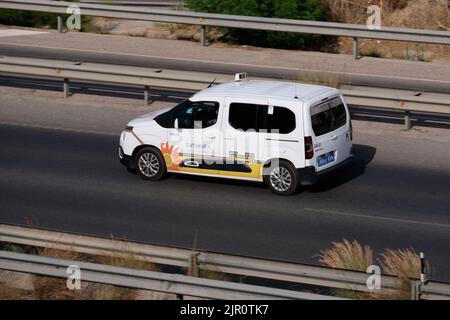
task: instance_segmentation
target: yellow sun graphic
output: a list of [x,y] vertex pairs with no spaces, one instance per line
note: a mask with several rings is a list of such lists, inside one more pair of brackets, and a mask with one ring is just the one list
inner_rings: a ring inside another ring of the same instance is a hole
[[161,151],[165,160],[167,170],[175,171],[179,171],[180,156],[177,148],[172,145],[171,144],[170,146],[168,142],[166,143],[162,143],[161,146]]

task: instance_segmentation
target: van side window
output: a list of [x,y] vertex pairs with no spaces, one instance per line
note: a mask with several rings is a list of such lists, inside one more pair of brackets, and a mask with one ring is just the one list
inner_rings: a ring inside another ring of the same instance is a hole
[[189,105],[190,101],[189,100],[185,100],[180,103],[174,107],[167,111],[159,115],[154,119],[161,127],[166,128],[173,128],[174,126],[174,114],[180,112],[185,109],[187,105]]
[[258,116],[259,106],[255,104],[237,103],[231,103],[229,113],[229,123],[233,128],[238,129],[245,131],[250,130],[258,131],[259,128],[258,123]]
[[345,107],[341,99],[338,97],[331,100],[321,104],[311,107],[311,120],[314,133],[317,137],[325,134],[335,130],[345,125],[347,121],[347,116],[346,112]]
[[271,133],[272,132],[276,131],[281,134],[286,134],[291,132],[295,130],[296,126],[295,115],[292,111],[287,108],[283,107],[273,106],[273,114],[268,114],[268,127]]
[[178,119],[178,128],[183,129],[205,128],[209,127],[213,125],[217,122],[219,107],[219,103],[215,102],[191,102],[187,104],[186,103],[185,107],[178,110],[174,112],[173,120]]

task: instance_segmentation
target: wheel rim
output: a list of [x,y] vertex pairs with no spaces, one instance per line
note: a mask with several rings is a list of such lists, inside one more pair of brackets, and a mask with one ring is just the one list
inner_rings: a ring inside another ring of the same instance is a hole
[[284,192],[289,189],[292,183],[292,178],[290,173],[286,168],[282,167],[277,167],[272,170],[270,176],[270,181],[271,185],[275,190],[280,192]]
[[151,153],[143,153],[140,157],[138,161],[138,166],[140,171],[144,176],[148,177],[152,177],[156,175],[158,173],[160,166],[158,158],[153,154]]

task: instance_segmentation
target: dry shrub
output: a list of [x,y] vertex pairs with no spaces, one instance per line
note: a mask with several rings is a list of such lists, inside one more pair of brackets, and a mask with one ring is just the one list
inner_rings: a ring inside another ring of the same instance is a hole
[[[449,11],[448,0],[322,0],[323,4],[330,10],[330,19],[334,21],[348,23],[365,24],[368,18],[367,9],[368,5],[378,5],[381,9],[381,19],[382,26],[413,28],[441,30],[450,30],[450,15]],[[418,46],[414,43],[367,39],[361,39],[360,44],[360,51],[363,56],[371,56],[422,61],[430,61],[437,58],[448,60],[449,47],[444,45],[434,45],[430,44]],[[339,37],[339,52],[349,54],[352,52],[352,39],[345,37]]]
[[380,261],[383,270],[388,274],[394,275],[402,279],[407,279],[411,278],[420,279],[420,257],[413,249],[409,249],[397,250],[388,249],[381,255],[382,259]]
[[371,0],[354,0],[350,1],[344,0],[321,0],[327,9],[328,7],[331,17],[331,21],[360,24],[363,23],[367,20],[367,7],[372,4],[377,4],[375,1],[375,3]]
[[420,256],[412,249],[394,250],[388,249],[381,255],[381,259],[379,261],[384,272],[399,278],[401,282],[401,287],[397,293],[393,295],[394,298],[399,299],[410,299],[411,279],[419,279],[420,277],[421,267]]
[[[332,248],[321,251],[319,255],[319,262],[329,267],[350,270],[361,271],[366,272],[368,266],[373,265],[373,251],[367,246],[362,246],[355,240],[351,242],[345,239],[341,242],[332,242]],[[370,293],[347,289],[333,289],[330,293],[335,296],[350,299],[379,299],[378,297]]]
[[[73,299],[91,299],[114,300],[133,300],[138,296],[139,290],[135,289],[81,281],[81,290],[67,290],[66,279],[52,277],[36,276],[34,282],[35,291],[34,296],[35,299],[56,299],[60,300]],[[126,268],[155,271],[158,269],[153,263],[137,259],[133,254],[124,251],[112,256],[87,256],[76,252],[49,248],[38,249],[37,254],[44,256],[62,259],[80,261],[85,261]]]
[[367,17],[367,7],[371,5],[378,5],[381,9],[382,24],[386,26],[404,27],[430,29],[448,29],[450,25],[450,20],[448,4],[448,0],[350,0],[322,0],[323,4],[329,9],[332,21],[350,23],[365,24]]
[[8,286],[3,283],[0,283],[0,300],[31,300],[34,298],[34,294],[32,290],[26,290],[18,288],[13,288]]
[[400,10],[394,10],[385,15],[382,15],[383,24],[391,26],[425,29],[437,29],[448,28],[450,25],[450,18],[448,4],[448,0],[409,0],[407,6]]
[[351,270],[366,272],[368,266],[373,265],[373,253],[369,246],[361,246],[356,240],[351,242],[345,239],[341,242],[332,242],[332,248],[321,251],[319,255],[319,262],[330,267]]
[[[124,268],[153,271],[158,271],[158,269],[154,263],[140,259],[131,253],[124,250],[116,255],[110,256],[100,256],[96,257],[96,261],[102,264]],[[102,299],[123,300],[135,300],[138,296],[140,290],[136,289],[121,287],[113,287],[112,291]]]
[[[60,300],[64,299],[80,299],[79,290],[68,290],[67,286],[66,279],[60,278],[41,276],[35,276],[33,283],[34,285],[34,298],[40,300],[51,300],[56,299]],[[73,251],[53,249],[54,248],[38,248],[37,255],[61,259],[72,260],[77,261],[82,260],[83,256],[79,253]]]
[[[384,251],[378,261],[384,274],[388,274],[397,277],[400,281],[401,286],[398,291],[393,293],[369,292],[361,292],[353,290],[343,289],[336,289],[332,291],[334,295],[352,299],[410,299],[411,291],[411,279],[420,279],[421,265],[420,257],[412,248],[396,250],[388,249]],[[373,254],[371,249],[367,246],[360,245],[356,240],[351,242],[343,238],[343,242],[333,242],[332,248],[322,251],[319,256],[319,262],[330,267],[351,270],[361,271],[366,272],[368,266],[373,264]],[[427,264],[425,267],[430,268]]]

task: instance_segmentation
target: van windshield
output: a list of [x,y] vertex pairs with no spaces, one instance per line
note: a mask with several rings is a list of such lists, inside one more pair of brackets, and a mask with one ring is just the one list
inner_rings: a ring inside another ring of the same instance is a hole
[[346,112],[345,107],[340,97],[335,98],[330,100],[311,107],[311,118],[312,126],[314,133],[316,137],[320,136],[335,130],[345,125],[347,121],[347,116]]

